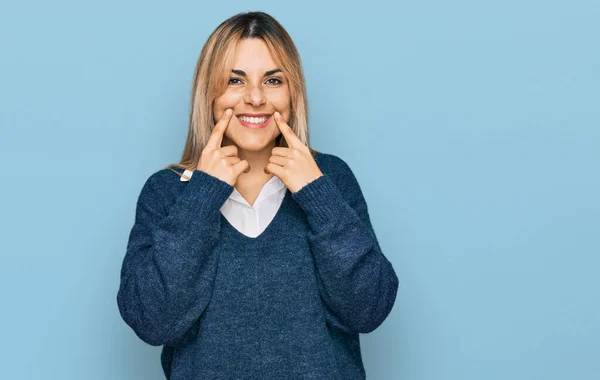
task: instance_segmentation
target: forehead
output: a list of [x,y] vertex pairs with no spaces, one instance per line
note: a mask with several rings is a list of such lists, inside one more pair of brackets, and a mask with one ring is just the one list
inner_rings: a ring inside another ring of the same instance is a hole
[[262,74],[265,71],[276,68],[276,64],[266,43],[261,38],[247,38],[239,41],[236,47],[234,58],[234,69],[242,69],[247,72],[258,71]]

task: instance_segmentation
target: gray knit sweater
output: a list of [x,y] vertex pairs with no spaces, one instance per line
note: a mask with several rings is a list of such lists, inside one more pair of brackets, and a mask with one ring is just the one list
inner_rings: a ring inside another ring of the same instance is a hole
[[180,181],[179,175],[163,168],[150,176],[139,194],[135,217],[122,266],[117,302],[121,316],[139,338],[151,345],[162,345],[161,363],[168,380],[225,379],[320,379],[344,380],[365,379],[358,334],[371,332],[386,319],[395,301],[398,283],[394,269],[381,250],[371,224],[366,203],[357,180],[348,165],[338,156],[319,152],[314,158],[324,175],[306,185],[294,194],[288,190],[273,220],[259,236],[251,238],[236,230],[219,210],[234,188],[230,184],[197,169],[188,183]]

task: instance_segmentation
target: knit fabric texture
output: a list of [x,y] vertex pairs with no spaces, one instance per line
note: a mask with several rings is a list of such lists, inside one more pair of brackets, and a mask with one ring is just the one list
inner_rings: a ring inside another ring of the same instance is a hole
[[158,170],[147,179],[138,197],[135,216],[121,270],[117,302],[121,316],[139,338],[150,345],[162,346],[161,362],[166,378],[174,380],[227,379],[307,379],[350,380],[367,378],[361,356],[359,334],[372,332],[386,319],[394,304],[399,281],[391,264],[382,252],[371,223],[366,202],[356,178],[347,163],[336,155],[319,152],[314,157],[323,175],[293,193],[288,189],[274,218],[262,233],[254,238],[246,236],[234,228],[219,210],[233,190],[233,186],[203,171],[195,170],[191,180],[183,183],[177,174],[167,169]]

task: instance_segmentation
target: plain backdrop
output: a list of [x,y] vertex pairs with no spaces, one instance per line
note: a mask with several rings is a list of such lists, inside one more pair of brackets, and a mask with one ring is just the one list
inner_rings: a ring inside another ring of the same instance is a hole
[[147,176],[180,158],[186,136],[193,69],[205,40],[219,23],[240,11],[263,10],[275,16],[292,35],[303,60],[308,89],[312,147],[339,156],[351,166],[361,185],[382,248],[401,280],[395,307],[380,328],[360,338],[368,380],[592,379],[600,374],[600,48],[600,4],[596,1],[427,1],[423,2],[227,1],[3,1],[0,6],[0,75],[1,241],[0,286],[2,342],[0,350],[2,379],[162,380],[158,348],[144,344],[120,318],[116,302],[120,270],[139,192]]

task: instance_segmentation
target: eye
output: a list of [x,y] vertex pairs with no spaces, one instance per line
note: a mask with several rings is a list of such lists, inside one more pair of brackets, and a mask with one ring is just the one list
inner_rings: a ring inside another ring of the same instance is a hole
[[[270,78],[266,81],[270,84],[277,85],[277,84],[281,84],[283,82],[280,79],[276,78]],[[274,81],[276,82],[269,82],[271,81],[275,80]]]
[[235,84],[233,85],[239,84],[234,81],[238,81],[240,84],[241,82],[240,78],[232,77],[229,80],[229,84]]

